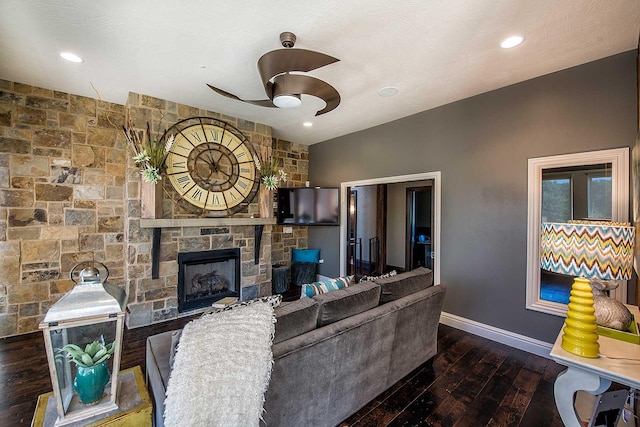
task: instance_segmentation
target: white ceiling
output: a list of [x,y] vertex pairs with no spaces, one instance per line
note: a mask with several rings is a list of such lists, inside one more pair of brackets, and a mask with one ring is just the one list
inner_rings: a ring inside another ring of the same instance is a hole
[[[99,96],[106,101],[124,104],[130,91],[169,100],[270,125],[275,136],[308,145],[370,127],[494,89],[637,48],[640,22],[640,0],[625,0],[287,0],[122,0],[100,1],[78,0],[0,0],[0,78],[95,98]],[[221,97],[205,86],[206,82],[246,99],[266,99],[255,63],[263,53],[280,48],[279,33],[291,30],[299,37],[295,47],[319,51],[340,58],[340,62],[315,70],[310,74],[331,83],[341,94],[342,101],[338,108],[320,117],[313,116],[325,103],[313,97],[303,95],[303,106],[287,110],[258,107]],[[499,47],[500,40],[515,33],[527,37],[522,45],[508,51]],[[57,55],[62,51],[72,51],[86,60],[81,64],[67,63]],[[399,87],[399,95],[387,98],[378,97],[377,90],[389,85]],[[308,119],[315,124],[310,129],[301,125]]]

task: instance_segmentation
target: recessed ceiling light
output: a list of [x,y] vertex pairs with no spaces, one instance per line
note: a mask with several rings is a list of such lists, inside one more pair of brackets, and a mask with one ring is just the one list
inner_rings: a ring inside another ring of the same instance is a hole
[[313,123],[311,122],[305,122],[304,121],[303,126],[308,127],[312,127],[313,125]]
[[519,45],[524,41],[524,37],[522,36],[517,35],[506,38],[500,44],[501,47],[506,49],[515,47]]
[[72,53],[68,52],[62,52],[59,56],[68,61],[76,63],[82,63],[84,60],[78,56]]
[[382,97],[388,97],[396,95],[399,91],[398,87],[389,86],[388,87],[384,87],[378,90],[378,95]]

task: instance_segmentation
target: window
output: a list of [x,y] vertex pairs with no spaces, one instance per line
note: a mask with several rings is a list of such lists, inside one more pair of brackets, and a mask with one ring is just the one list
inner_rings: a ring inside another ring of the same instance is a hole
[[543,173],[542,188],[542,222],[566,222],[573,218],[573,200],[572,181],[570,176],[566,176],[562,177],[552,173],[549,174]]
[[594,219],[611,219],[612,193],[612,176],[606,176],[606,172],[596,173],[589,174],[587,182],[588,186],[587,194],[588,196],[588,217]]
[[[528,210],[526,308],[564,317],[567,309],[565,295],[556,294],[556,290],[564,286],[570,287],[573,278],[550,273],[542,274],[540,267],[540,228],[543,221],[564,221],[572,219],[609,219],[622,222],[628,221],[629,203],[629,148],[614,149],[530,159],[528,163]],[[612,292],[612,297],[626,304],[627,286],[620,286]],[[548,287],[548,291],[543,292],[544,287]]]

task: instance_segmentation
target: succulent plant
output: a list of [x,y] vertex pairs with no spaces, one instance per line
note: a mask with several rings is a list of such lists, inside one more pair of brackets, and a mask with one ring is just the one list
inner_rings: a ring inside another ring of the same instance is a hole
[[58,351],[65,353],[68,358],[79,366],[86,367],[97,365],[109,359],[115,350],[115,341],[106,345],[103,344],[98,341],[94,341],[85,346],[84,350],[80,347],[74,344],[67,344]]

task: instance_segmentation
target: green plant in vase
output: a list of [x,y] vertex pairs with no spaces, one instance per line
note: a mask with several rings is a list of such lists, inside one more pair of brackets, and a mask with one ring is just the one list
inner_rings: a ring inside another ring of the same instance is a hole
[[77,365],[77,371],[74,380],[74,391],[79,395],[81,402],[86,404],[95,402],[101,399],[104,393],[104,389],[110,378],[107,362],[114,352],[115,348],[115,341],[106,345],[97,341],[94,341],[86,345],[84,349],[74,344],[67,344],[58,351],[65,353],[66,357]]
[[276,159],[268,154],[263,157],[261,152],[260,155],[254,157],[254,162],[258,171],[260,174],[262,186],[259,191],[259,208],[261,217],[270,218],[273,216],[273,197],[272,192],[277,189],[281,182],[287,182],[287,175],[283,170],[279,168]]
[[165,168],[165,162],[169,151],[173,143],[174,139],[173,135],[168,138],[166,144],[161,144],[156,140],[151,140],[151,131],[149,123],[147,123],[147,137],[145,141],[134,129],[133,124],[129,123],[128,128],[123,126],[123,131],[134,162],[140,168],[140,172],[144,181],[156,184],[160,180]]
[[267,189],[272,191],[277,189],[281,181],[282,182],[287,182],[287,175],[283,170],[278,167],[276,159],[272,157],[261,158],[257,156],[254,159],[255,165],[261,176],[261,181]]

